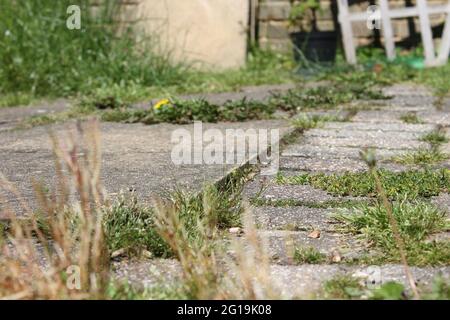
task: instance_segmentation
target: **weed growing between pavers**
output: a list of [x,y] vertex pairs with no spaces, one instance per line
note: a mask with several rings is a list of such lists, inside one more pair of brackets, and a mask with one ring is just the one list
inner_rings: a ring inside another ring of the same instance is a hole
[[345,122],[349,119],[338,115],[334,115],[326,114],[322,115],[318,114],[312,115],[305,114],[301,114],[292,119],[291,123],[295,128],[303,131],[306,130],[321,127],[327,122]]
[[[370,288],[365,283],[365,279],[362,279],[348,275],[338,275],[323,283],[322,288],[318,294],[318,298],[333,299],[360,299],[383,300],[412,300],[413,298],[402,283],[394,281],[390,281],[380,285],[376,285]],[[433,280],[430,286],[421,286],[421,292],[423,300],[446,300],[450,299],[450,283],[440,276],[436,276]]]
[[369,198],[367,201],[350,200],[346,199],[341,199],[331,200],[320,202],[307,201],[303,201],[292,199],[272,199],[252,198],[249,203],[255,206],[262,206],[285,207],[292,207],[301,206],[311,208],[323,209],[330,208],[348,208],[362,203],[371,202]]
[[[252,120],[271,119],[276,111],[280,109],[294,114],[299,110],[317,110],[334,108],[340,105],[350,102],[354,99],[377,98],[388,98],[381,95],[357,93],[353,93],[352,89],[342,92],[337,89],[328,93],[328,102],[311,102],[307,99],[318,100],[324,99],[323,92],[329,90],[330,86],[311,89],[298,88],[281,94],[276,94],[266,102],[243,99],[236,101],[228,101],[221,105],[211,103],[203,99],[184,100],[178,99],[162,99],[163,103],[158,103],[153,107],[146,109],[135,109],[118,98],[108,96],[102,97],[97,100],[92,98],[84,98],[75,106],[68,111],[50,115],[35,116],[25,121],[24,126],[30,126],[47,124],[64,121],[73,118],[83,117],[90,114],[97,115],[104,121],[134,123],[141,122],[147,124],[152,124],[165,122],[179,124],[191,123],[195,121],[211,122],[226,121],[231,121],[235,122]],[[312,125],[315,121],[317,126],[321,121],[334,121],[331,117],[327,120],[324,116],[321,120],[317,117],[310,120]],[[346,121],[336,116],[336,120]]]
[[294,263],[299,264],[318,264],[325,263],[327,260],[327,256],[316,249],[312,247],[296,247],[294,251],[293,259]]
[[275,94],[271,101],[271,103],[283,110],[294,113],[305,110],[318,109],[328,109],[335,108],[340,105],[343,105],[356,100],[389,99],[379,91],[363,84],[343,84],[335,83],[327,86],[323,86],[301,90],[290,90],[286,93],[279,94]]
[[422,124],[423,122],[423,120],[419,118],[416,112],[409,112],[400,116],[400,120],[408,124]]
[[138,203],[136,197],[132,195],[126,196],[122,194],[112,205],[105,208],[104,221],[104,231],[108,246],[112,253],[122,250],[127,254],[141,254],[143,250],[148,250],[154,257],[168,257],[173,255],[169,247],[156,231],[154,223],[154,213],[152,209]]
[[323,289],[320,295],[327,299],[348,299],[359,298],[363,294],[364,286],[362,286],[357,278],[347,275],[339,275],[327,281],[323,284]]
[[[378,172],[382,180],[383,185],[389,198],[394,199],[400,195],[405,194],[412,199],[419,197],[428,197],[440,195],[438,194],[450,190],[450,172],[445,169],[435,171],[429,170],[413,170],[396,173],[381,169]],[[279,184],[310,185],[316,188],[324,190],[335,196],[359,196],[376,197],[377,193],[373,176],[368,172],[355,173],[349,172],[341,174],[331,174],[319,173],[311,174],[307,173],[294,176],[285,176],[279,173],[275,180]]]
[[[445,213],[429,203],[421,201],[409,201],[405,198],[392,203],[392,211],[398,225],[400,234],[404,242],[409,264],[418,265],[447,265],[450,261],[450,244],[443,242],[426,242],[428,236],[448,230],[450,225]],[[363,205],[348,209],[334,215],[333,217],[340,225],[337,231],[359,235],[377,249],[378,254],[357,259],[360,262],[369,261],[373,263],[399,262],[399,254],[384,205],[378,204],[374,206]]]
[[424,135],[424,136],[419,139],[422,141],[427,142],[431,144],[433,146],[437,146],[444,143],[448,142],[449,140],[445,133],[446,132],[441,129],[437,129]]
[[392,158],[392,161],[402,164],[413,165],[424,165],[435,164],[449,159],[449,155],[443,152],[438,148],[432,148],[430,149],[420,149],[403,154]]
[[111,282],[106,291],[106,299],[111,300],[181,300],[189,298],[183,293],[182,288],[175,285],[168,285],[162,284],[153,286],[150,288],[145,288],[141,289],[133,286],[126,282],[117,282]]
[[[136,198],[132,195],[126,196],[122,195],[113,204],[105,209],[104,222],[105,235],[109,247],[112,252],[121,252],[125,254],[141,254],[144,250],[149,252],[155,257],[170,257],[174,254],[171,249],[158,233],[155,226],[155,214],[153,208],[138,203]],[[179,221],[184,227],[191,242],[199,238],[199,230],[195,228],[197,220],[202,219],[208,214],[214,228],[223,229],[239,226],[241,213],[240,194],[229,190],[220,191],[212,186],[207,186],[199,196],[179,191],[174,192],[166,202],[176,209]]]

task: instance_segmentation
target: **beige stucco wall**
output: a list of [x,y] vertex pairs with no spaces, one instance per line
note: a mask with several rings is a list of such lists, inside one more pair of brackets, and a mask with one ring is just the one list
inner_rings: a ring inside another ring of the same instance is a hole
[[175,60],[188,62],[204,68],[236,68],[245,65],[247,46],[247,31],[249,4],[249,0],[141,0],[135,1],[127,0],[131,2],[124,11],[124,20],[142,19],[138,26],[143,29],[145,34],[149,34],[158,37],[158,45],[160,50],[171,52]]

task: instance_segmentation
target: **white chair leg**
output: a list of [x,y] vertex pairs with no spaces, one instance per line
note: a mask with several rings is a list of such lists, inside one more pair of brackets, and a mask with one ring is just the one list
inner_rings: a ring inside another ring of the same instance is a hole
[[449,55],[450,55],[450,5],[449,3],[447,12],[447,16],[444,29],[442,36],[441,44],[438,57],[438,61],[440,65],[443,65],[447,63]]
[[380,3],[381,18],[382,22],[383,33],[385,45],[386,53],[388,60],[394,60],[396,55],[395,52],[395,46],[392,27],[391,20],[389,13],[389,5],[387,1],[388,0],[381,0]]
[[339,21],[341,26],[343,41],[344,49],[346,57],[347,62],[351,64],[356,64],[357,62],[356,56],[356,52],[354,44],[353,34],[351,22],[349,18],[348,1],[346,0],[338,0],[339,16]]
[[436,57],[435,53],[431,27],[428,10],[427,4],[427,0],[417,0],[417,7],[418,7],[420,23],[422,39],[423,44],[425,53],[425,64],[428,66],[432,66],[436,64]]

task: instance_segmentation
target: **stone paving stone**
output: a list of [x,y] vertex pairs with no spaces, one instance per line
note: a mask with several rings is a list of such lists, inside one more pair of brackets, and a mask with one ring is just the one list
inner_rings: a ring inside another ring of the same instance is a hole
[[324,129],[329,129],[352,130],[378,131],[385,132],[412,132],[418,134],[422,134],[426,133],[435,129],[435,125],[431,124],[417,124],[395,123],[378,123],[358,122],[354,121],[352,122],[328,122],[324,124]]
[[389,106],[390,106],[389,111],[393,111],[396,110],[405,112],[406,111],[419,111],[434,110],[436,98],[432,96],[421,96],[413,95],[411,96],[397,96],[392,99],[386,101]]
[[[291,157],[304,157],[326,159],[343,158],[354,159],[361,160],[360,153],[361,149],[357,147],[344,147],[329,145],[316,145],[295,143],[288,146],[282,151],[282,156]],[[378,159],[388,159],[400,154],[404,152],[404,150],[396,150],[382,149],[376,148],[376,154]]]
[[[355,130],[341,129],[312,129],[304,132],[304,137],[319,137],[342,138],[351,138],[358,139],[356,138],[371,139],[386,139],[392,137],[392,132],[376,131]],[[417,140],[424,134],[411,131],[407,132],[396,132],[395,135],[396,139],[407,140]]]
[[62,99],[59,99],[53,102],[47,103],[41,102],[33,105],[7,108],[0,108],[0,132],[10,130],[16,127],[20,122],[29,117],[47,114],[52,114],[68,110],[70,107],[70,101]]
[[333,228],[333,223],[331,216],[337,209],[326,209],[310,208],[302,206],[292,207],[276,207],[264,206],[262,207],[254,207],[252,211],[257,224],[260,229],[273,230],[293,229],[296,230],[308,230],[317,229],[327,231],[331,231]]
[[413,97],[422,96],[433,96],[433,92],[427,87],[423,85],[411,84],[406,83],[402,83],[400,84],[395,84],[391,86],[382,88],[382,92],[386,95],[389,96],[408,97],[415,96]]
[[181,280],[182,270],[181,266],[178,260],[174,259],[147,259],[143,260],[130,260],[112,261],[112,268],[113,277],[120,282],[124,282],[139,288],[149,288],[165,286],[169,287],[177,283]]
[[[372,282],[374,271],[378,271],[381,276],[377,285],[392,281],[403,283],[408,288],[408,284],[402,265],[368,266],[352,266],[343,264],[321,265],[288,265],[272,264],[269,271],[272,286],[278,289],[283,298],[287,299],[294,298],[315,298],[325,282],[339,276],[347,275],[358,279],[363,283]],[[163,286],[169,287],[177,284],[181,280],[182,270],[179,261],[174,259],[147,259],[145,260],[126,260],[113,263],[112,272],[114,280],[128,283],[134,287],[150,289]],[[411,267],[411,271],[417,283],[421,286],[429,287],[436,276],[441,275],[449,281],[450,267],[427,267],[423,268]],[[233,271],[226,271],[229,275],[233,278]]]
[[405,140],[394,138],[390,135],[380,138],[334,138],[312,137],[308,137],[304,138],[305,144],[320,145],[328,145],[346,147],[353,147],[361,149],[365,147],[370,148],[397,149],[409,149],[409,150],[428,147],[428,144],[426,142],[411,140]]
[[[149,125],[135,124],[101,123],[102,151],[102,180],[106,189],[110,195],[114,195],[123,190],[134,189],[139,199],[144,202],[149,201],[153,196],[166,195],[170,191],[178,187],[193,191],[197,191],[206,183],[214,182],[223,178],[231,169],[238,167],[242,164],[228,165],[208,165],[204,164],[188,165],[175,165],[171,159],[171,152],[174,145],[171,141],[172,131],[182,128],[193,134],[193,125],[186,125],[180,126],[168,124]],[[2,141],[0,148],[0,171],[15,184],[23,197],[33,203],[35,198],[31,182],[33,177],[49,186],[55,186],[54,162],[48,133],[48,129],[52,129],[57,133],[72,126],[67,123],[49,127],[38,127],[28,130],[5,132],[0,133]],[[203,129],[218,129],[223,131],[227,129],[280,129],[280,137],[288,131],[287,122],[278,120],[254,121],[243,123],[230,123],[204,124]],[[0,196],[6,196],[6,200],[17,209],[17,203],[11,195],[3,193],[0,189]],[[0,212],[2,205],[3,200],[0,200]]]
[[365,111],[364,110],[359,112],[354,116],[352,120],[356,122],[379,123],[386,123],[397,124],[395,123],[401,124],[405,122],[399,118],[406,112],[398,111],[375,110],[371,110]]
[[[375,271],[381,276],[375,284],[378,285],[392,281],[400,282],[407,288],[409,287],[408,282],[404,273],[404,269],[402,265],[367,266],[349,266],[337,264],[331,265],[302,265],[298,266],[286,265],[275,265],[271,266],[271,278],[273,283],[277,285],[283,297],[288,298],[315,298],[325,282],[339,276],[348,275],[360,280],[363,283],[371,282],[376,278],[372,276]],[[425,268],[411,267],[411,271],[418,285],[427,287],[431,286],[433,279],[439,275],[443,275],[445,279],[450,280],[450,267],[427,267]]]
[[274,263],[281,264],[293,264],[294,262],[292,258],[295,248],[314,248],[319,252],[327,256],[332,256],[333,252],[338,251],[343,259],[349,259],[358,257],[363,252],[364,248],[363,244],[352,238],[333,233],[325,232],[321,232],[320,238],[311,238],[307,236],[311,233],[309,232],[297,231],[285,231],[278,230],[274,231],[258,231],[258,233],[267,247],[267,252]]
[[[364,172],[368,170],[366,163],[359,159],[345,158],[315,158],[293,157],[280,157],[280,170],[294,170],[312,172],[332,172],[336,173],[349,172]],[[420,167],[416,166],[407,166],[395,163],[390,163],[378,162],[378,167],[395,172],[400,172],[412,169],[416,169]]]

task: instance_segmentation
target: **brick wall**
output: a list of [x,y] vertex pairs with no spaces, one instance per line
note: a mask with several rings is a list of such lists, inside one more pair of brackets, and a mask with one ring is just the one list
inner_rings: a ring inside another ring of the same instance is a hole
[[[258,39],[261,46],[267,48],[284,51],[285,50],[290,50],[292,46],[289,37],[290,32],[300,31],[298,26],[292,26],[289,22],[289,17],[292,5],[290,0],[260,0],[259,10],[258,31]],[[404,40],[408,43],[413,44],[420,39],[420,34],[418,34],[419,26],[417,19],[396,19],[393,23],[394,34],[397,42]],[[332,6],[336,7],[336,1],[332,0],[321,0],[321,13],[318,14],[318,21],[317,25],[319,30],[324,31],[336,30],[336,15],[333,16]],[[376,35],[372,31],[368,29],[365,22],[353,23],[353,31],[359,45],[366,45],[371,43],[376,40]],[[370,1],[350,1],[351,5],[350,11],[365,11]],[[444,16],[431,16],[431,20],[434,31],[439,34],[439,30],[444,20]],[[416,0],[389,0],[391,7],[403,7],[409,3],[414,5]],[[447,3],[447,0],[428,0],[428,4],[438,4]]]

